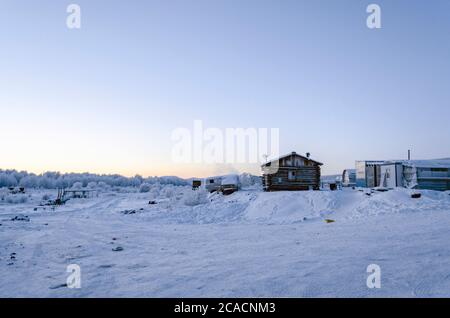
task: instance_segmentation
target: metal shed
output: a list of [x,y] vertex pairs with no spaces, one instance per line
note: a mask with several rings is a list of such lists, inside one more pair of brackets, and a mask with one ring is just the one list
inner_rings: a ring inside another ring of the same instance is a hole
[[376,187],[378,179],[380,174],[380,170],[379,165],[385,162],[380,160],[360,160],[356,162],[355,166],[356,174],[356,186],[361,187]]
[[418,189],[425,189],[441,191],[450,190],[450,159],[438,159],[436,160],[419,160],[405,161],[403,164],[403,177],[405,186]]
[[418,189],[424,189],[441,191],[450,190],[450,159],[435,159],[431,160],[405,160],[383,161],[356,161],[356,184],[360,187],[387,187],[385,188],[404,187]]

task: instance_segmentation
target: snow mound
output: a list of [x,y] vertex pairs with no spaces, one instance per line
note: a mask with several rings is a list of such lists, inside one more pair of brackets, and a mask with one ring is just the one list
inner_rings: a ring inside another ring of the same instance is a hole
[[403,213],[450,211],[450,197],[447,193],[431,191],[421,191],[422,196],[419,200],[411,198],[412,191],[401,188],[385,192],[371,191],[361,191],[349,189],[341,191],[313,191],[291,192],[264,192],[256,190],[245,190],[236,192],[228,197],[217,193],[209,194],[203,191],[193,191],[187,187],[183,187],[181,192],[172,195],[169,199],[158,204],[144,217],[153,222],[193,224],[253,223],[274,224],[291,224],[315,221],[323,221],[330,218],[337,221],[344,220],[357,219]]

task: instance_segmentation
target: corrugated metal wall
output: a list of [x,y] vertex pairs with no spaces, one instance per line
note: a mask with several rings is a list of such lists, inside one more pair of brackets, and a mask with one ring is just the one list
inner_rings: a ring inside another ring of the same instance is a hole
[[441,191],[450,190],[450,169],[446,168],[421,168],[417,168],[418,189],[423,189],[436,190]]

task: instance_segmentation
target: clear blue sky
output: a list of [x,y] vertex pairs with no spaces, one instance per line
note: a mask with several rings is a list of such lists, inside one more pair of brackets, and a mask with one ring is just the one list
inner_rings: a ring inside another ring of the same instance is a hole
[[[311,152],[314,158],[325,163],[322,174],[340,173],[342,169],[353,166],[356,159],[384,159],[405,157],[407,149],[411,148],[415,159],[450,157],[450,0],[421,1],[301,0],[160,0],[156,1],[44,0],[5,0],[0,5],[0,150],[0,168],[24,169],[39,172],[46,170],[154,175],[202,176],[228,169],[201,165],[174,165],[171,161],[171,132],[178,127],[191,128],[195,119],[201,119],[207,127],[280,127],[281,152]],[[371,3],[380,4],[382,11],[382,30],[371,30],[366,27],[366,6]],[[80,4],[82,11],[82,26],[80,30],[66,29],[66,7],[71,3]]]

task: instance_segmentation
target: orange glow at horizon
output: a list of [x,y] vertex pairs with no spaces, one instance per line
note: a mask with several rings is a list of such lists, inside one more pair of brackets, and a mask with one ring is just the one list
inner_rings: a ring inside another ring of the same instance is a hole
[[255,166],[237,167],[209,164],[205,165],[199,164],[162,164],[150,163],[147,165],[137,165],[133,167],[121,167],[112,165],[108,166],[102,166],[94,162],[89,165],[82,164],[73,166],[73,168],[69,168],[67,164],[44,165],[40,164],[24,164],[23,162],[14,164],[6,164],[0,162],[0,169],[9,170],[25,171],[39,175],[46,172],[75,173],[86,173],[112,175],[116,174],[128,177],[139,175],[145,178],[146,177],[176,176],[182,178],[202,178],[214,175],[218,175],[230,173],[239,173],[246,172],[254,174],[259,174],[258,167]]

